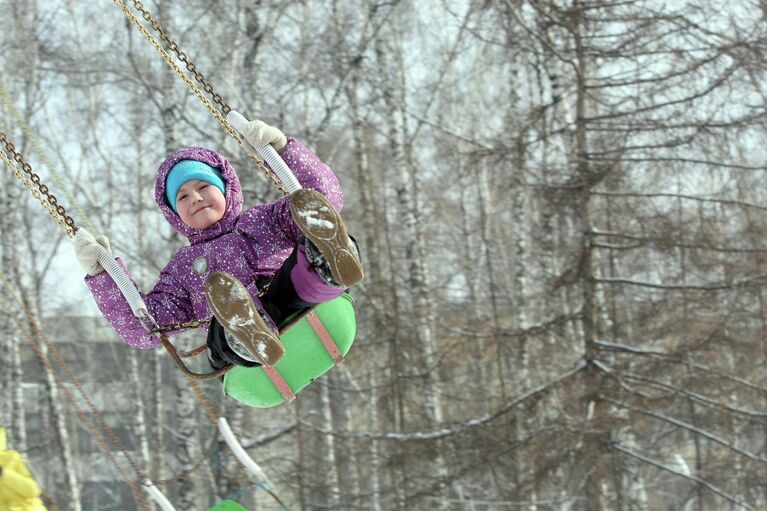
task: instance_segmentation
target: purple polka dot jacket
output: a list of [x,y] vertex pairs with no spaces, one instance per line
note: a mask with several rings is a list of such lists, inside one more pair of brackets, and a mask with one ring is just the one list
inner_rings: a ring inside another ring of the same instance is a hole
[[[222,155],[205,148],[189,147],[172,154],[161,165],[158,171],[155,189],[155,199],[164,216],[174,229],[189,238],[189,245],[175,254],[160,274],[158,282],[150,292],[142,295],[149,312],[161,326],[208,318],[210,313],[204,294],[203,282],[207,275],[214,271],[224,271],[230,273],[246,285],[252,296],[257,296],[256,280],[271,277],[290,254],[301,232],[292,220],[287,196],[273,203],[255,205],[242,212],[243,197],[239,180],[234,168]],[[167,175],[174,164],[184,158],[203,162],[219,170],[226,183],[226,208],[221,221],[203,230],[197,230],[187,226],[171,208],[165,197],[165,183]],[[159,339],[147,335],[140,321],[133,314],[114,281],[106,272],[85,279],[101,312],[122,339],[135,348],[146,349],[160,345]],[[314,154],[296,139],[290,139],[280,154],[303,187],[316,189],[328,198],[336,209],[341,209],[343,198],[339,183],[333,171]],[[125,268],[119,257],[118,262]]]

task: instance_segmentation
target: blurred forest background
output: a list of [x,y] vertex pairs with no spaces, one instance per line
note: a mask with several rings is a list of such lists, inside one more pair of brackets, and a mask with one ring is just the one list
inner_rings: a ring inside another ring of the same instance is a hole
[[[346,194],[344,216],[361,245],[368,276],[354,291],[359,334],[346,363],[305,389],[294,404],[266,410],[250,409],[221,397],[217,382],[199,386],[269,477],[270,489],[293,509],[448,510],[712,510],[767,509],[767,193],[764,189],[767,154],[767,6],[763,1],[553,0],[381,0],[341,1],[147,0],[144,4],[232,108],[280,127],[307,144],[336,170]],[[227,495],[251,509],[281,508],[233,458],[188,384],[163,350],[139,351],[122,344],[93,307],[68,237],[9,172],[3,170],[0,423],[9,429],[9,446],[25,455],[55,510],[153,509],[138,484],[139,474],[153,479],[179,510],[205,509]],[[248,204],[280,198],[275,188],[111,1],[0,0],[1,128],[79,224],[108,237],[146,291],[171,255],[184,244],[153,206],[154,172],[166,154],[186,145],[204,145],[226,153],[239,172]],[[81,396],[59,363],[63,360],[91,402]],[[105,441],[93,433],[93,423],[110,428]],[[196,333],[177,344],[191,348],[203,339]]]

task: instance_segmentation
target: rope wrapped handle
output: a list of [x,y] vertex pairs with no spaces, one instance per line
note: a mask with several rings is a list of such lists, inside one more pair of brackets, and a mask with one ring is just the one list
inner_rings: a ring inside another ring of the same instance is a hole
[[[99,245],[98,261],[116,283],[119,289],[128,302],[134,315],[139,318],[144,319],[150,318],[146,305],[138,290],[122,267],[117,262],[114,256],[106,249]],[[82,227],[75,232],[75,239],[84,239],[95,242],[95,237]]]
[[[290,169],[274,148],[269,143],[260,147],[254,148],[261,158],[266,161],[285,187],[286,191],[290,193],[302,188],[300,184]],[[241,113],[231,109],[227,116],[227,122],[242,135],[244,136],[247,125],[249,122]]]

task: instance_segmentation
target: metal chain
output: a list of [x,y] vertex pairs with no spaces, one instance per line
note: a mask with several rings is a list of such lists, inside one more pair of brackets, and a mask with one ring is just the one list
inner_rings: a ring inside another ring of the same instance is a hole
[[[59,204],[57,198],[51,193],[46,185],[42,183],[39,175],[32,171],[31,167],[24,159],[23,155],[17,151],[15,147],[7,138],[6,133],[0,132],[0,141],[4,144],[5,148],[12,156],[14,161],[20,165],[26,177],[15,172],[17,178],[22,181],[25,185],[66,231],[70,236],[74,236],[77,229],[74,221],[67,213],[65,208]],[[11,163],[6,158],[4,152],[0,151],[7,164]],[[29,182],[37,186],[37,191],[30,187]]]
[[[0,159],[4,160],[7,166],[16,177],[48,211],[51,215],[70,236],[74,236],[77,230],[75,222],[67,213],[64,207],[58,204],[58,200],[41,181],[39,175],[34,172],[29,164],[24,160],[23,155],[16,150],[14,145],[9,141],[4,133],[0,131],[0,140],[4,145],[6,149],[13,157],[12,159],[0,148]],[[150,334],[160,334],[177,330],[197,328],[208,323],[210,318],[194,321],[176,325],[169,325],[150,332]],[[37,185],[35,189],[32,184]],[[19,170],[19,165],[23,171]]]
[[0,158],[4,161],[7,168],[12,172],[19,182],[23,184],[31,194],[49,213],[53,218],[59,222],[63,229],[67,227],[63,220],[59,216],[55,209],[33,185],[25,176],[13,159],[6,154],[6,152],[0,148]]
[[[219,110],[217,110],[168,53],[133,14],[123,0],[114,0],[126,17],[163,58],[166,63],[187,85],[236,142],[248,153],[248,157],[255,162],[258,167],[267,178],[287,197],[288,193],[279,179],[264,163],[262,159],[252,153],[249,145],[243,142],[242,138],[225,119]],[[181,50],[162,27],[152,16],[139,0],[134,0],[134,5],[141,13],[144,18],[176,54],[178,59],[186,64],[188,69],[192,72],[197,80],[203,84],[203,88],[208,92],[221,107],[224,114],[228,113],[231,109],[213,89],[196,67]]]
[[[113,444],[122,453],[139,480],[143,481],[145,477],[140,470],[137,464],[130,455],[127,448],[114,431],[106,422],[93,401],[78,380],[54,343],[45,333],[35,315],[21,300],[12,289],[10,282],[4,274],[0,273],[0,282],[8,289],[7,294],[16,301],[19,306],[24,312],[27,323],[40,338],[50,354],[55,360],[58,366],[70,382],[78,391],[89,408],[95,419],[95,424],[89,420],[65,386],[59,385],[70,404],[76,411],[101,447],[105,455],[110,458],[125,482],[133,489],[139,491],[134,482],[122,471],[122,467],[113,456],[112,450],[105,442],[102,435],[97,426],[109,437]],[[185,478],[196,470],[209,458],[217,443],[215,435],[209,445],[192,467],[166,479],[151,481],[157,485],[165,485],[173,483]],[[15,314],[10,314],[20,331],[25,336],[43,364],[48,366],[57,381],[61,383],[58,373],[54,371],[48,359]],[[190,381],[193,392],[202,406],[206,414],[215,422],[218,417],[212,405],[195,385]],[[10,304],[6,302],[0,293],[0,306],[10,312]],[[142,494],[138,492],[137,499],[143,502]],[[208,320],[198,322],[203,323]]]
[[67,203],[76,211],[78,219],[81,224],[84,222],[87,228],[92,232],[97,232],[97,229],[82,206],[76,198],[62,176],[56,169],[56,167],[44,150],[38,138],[25,118],[14,103],[0,76],[0,101],[10,113],[12,118],[15,123],[21,130],[23,134],[29,142],[31,147],[29,153],[35,152],[39,157],[44,168],[48,170],[55,185],[64,195]]
[[[12,306],[0,296],[0,304],[10,315],[17,327],[19,332],[26,338],[42,365],[50,372],[69,404],[79,416],[84,426],[89,429],[105,456],[109,458],[125,483],[130,487],[133,494],[144,509],[150,509],[136,483],[124,472],[124,468],[117,460],[96,424],[102,428],[123,453],[127,461],[140,480],[142,475],[115,433],[105,423],[94,404],[73,374],[60,352],[43,331],[36,317],[29,308],[13,290],[10,283],[4,274],[0,273],[0,279],[6,289],[6,293],[23,309],[27,324],[31,332],[26,329],[16,314],[12,312]],[[79,405],[56,371],[40,345],[32,334],[36,334],[45,346],[48,354],[52,355],[60,369],[64,372],[68,379],[77,389],[91,410],[96,421],[95,425]]]
[[209,461],[216,446],[218,445],[217,437],[214,433],[207,448],[200,455],[194,464],[189,468],[180,472],[175,475],[165,479],[153,480],[152,482],[156,485],[161,485],[166,486],[187,478],[191,474],[198,470],[204,462]]
[[166,334],[173,331],[180,330],[187,330],[191,329],[198,328],[207,324],[210,322],[210,318],[206,318],[199,320],[195,320],[183,323],[175,324],[168,325],[151,330],[148,334],[150,336]]
[[208,93],[219,106],[224,114],[228,114],[232,109],[225,103],[220,95],[215,92],[211,84],[207,81],[202,73],[198,71],[194,63],[188,60],[187,56],[170,37],[160,24],[156,21],[148,10],[143,5],[141,1],[137,0],[133,0],[134,7],[141,13],[143,17],[168,45],[170,50],[174,52],[179,60],[184,63],[186,67],[193,75],[196,80],[202,85],[204,90]]

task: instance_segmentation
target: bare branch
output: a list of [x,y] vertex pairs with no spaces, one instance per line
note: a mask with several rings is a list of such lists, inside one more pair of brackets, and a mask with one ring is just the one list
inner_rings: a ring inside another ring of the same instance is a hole
[[696,476],[685,474],[666,465],[660,462],[641,455],[628,449],[618,443],[614,443],[610,446],[616,450],[638,460],[688,480],[695,482],[704,486],[716,494],[726,499],[731,502],[741,506],[748,510],[757,511],[753,507],[742,501],[726,493],[717,487],[703,479]]

